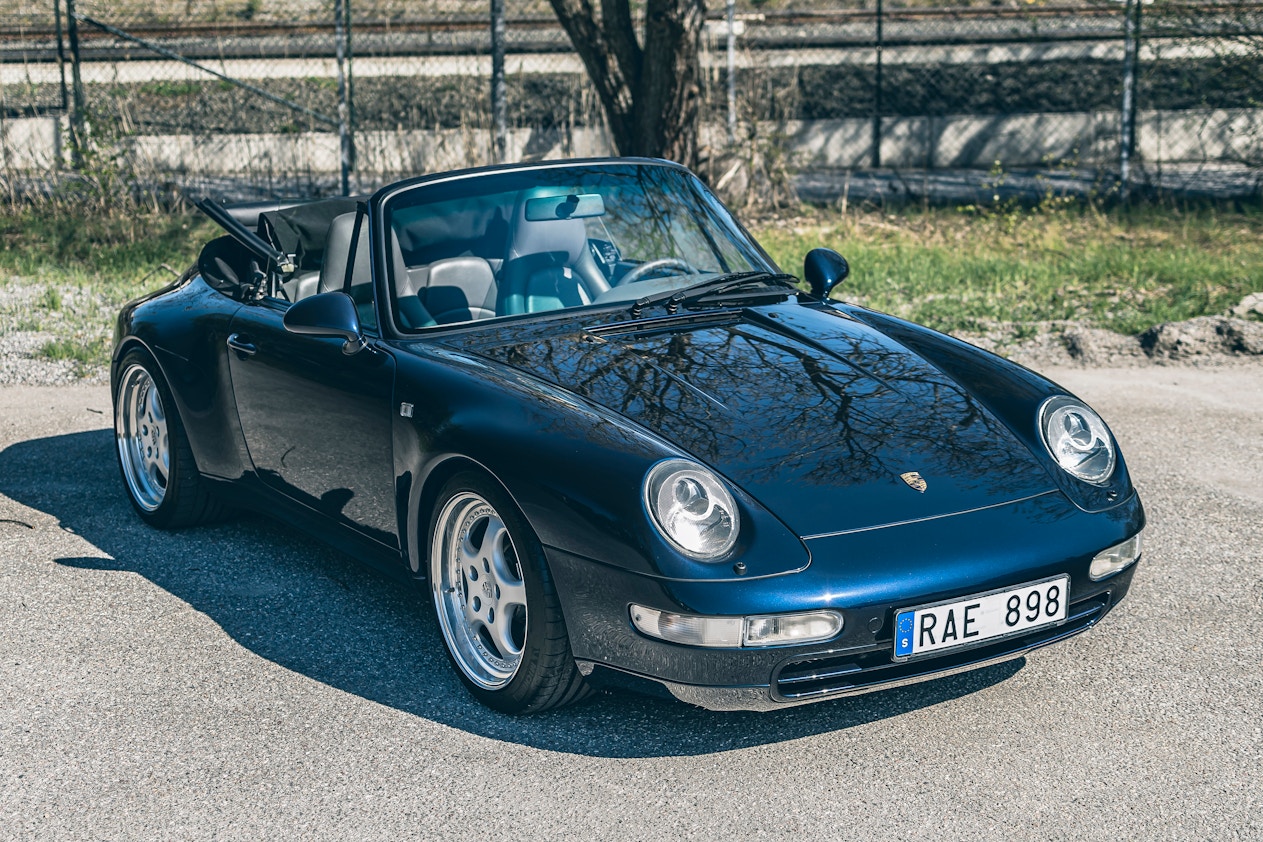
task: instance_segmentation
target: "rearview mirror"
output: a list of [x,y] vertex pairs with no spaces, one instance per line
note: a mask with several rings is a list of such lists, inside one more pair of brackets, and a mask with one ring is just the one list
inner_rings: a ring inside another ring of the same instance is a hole
[[833,249],[817,248],[809,252],[804,259],[804,278],[810,286],[812,294],[821,299],[827,299],[831,290],[849,275],[849,266],[845,258]]
[[294,334],[341,338],[346,341],[342,349],[344,354],[353,355],[364,349],[367,345],[362,333],[354,301],[346,293],[335,291],[307,297],[295,303],[285,312],[283,323],[286,330]]
[[526,201],[524,214],[526,221],[545,221],[563,219],[576,219],[602,216],[605,212],[605,206],[601,194],[574,194],[565,196],[533,198]]

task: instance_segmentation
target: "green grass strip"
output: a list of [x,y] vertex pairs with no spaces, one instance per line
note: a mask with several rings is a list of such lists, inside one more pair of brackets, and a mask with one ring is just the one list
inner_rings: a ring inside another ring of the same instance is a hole
[[950,332],[975,332],[996,324],[1076,320],[1122,333],[1137,333],[1159,323],[1224,312],[1250,292],[1263,290],[1263,213],[1155,208],[1101,213],[1089,208],[1072,207],[983,213],[954,210],[909,210],[899,214],[814,212],[795,219],[759,220],[751,229],[782,268],[799,275],[806,252],[819,245],[835,248],[850,261],[851,274],[834,295]]
[[[974,333],[1005,325],[1020,339],[1041,322],[1072,320],[1132,335],[1159,323],[1224,312],[1249,293],[1263,290],[1263,212],[1214,209],[1148,208],[1102,212],[1089,205],[1045,205],[1034,208],[907,210],[890,213],[805,209],[794,216],[751,219],[751,229],[783,269],[799,275],[806,252],[819,245],[835,248],[846,256],[853,269],[834,295],[953,333]],[[172,276],[163,266],[182,272],[218,229],[199,214],[142,212],[87,215],[51,209],[10,211],[0,211],[0,284],[17,283],[44,287],[31,303],[3,313],[7,330],[48,330],[57,336],[40,350],[40,356],[88,366],[106,361],[113,314],[124,301],[169,282]],[[70,301],[98,301],[96,307],[66,305]]]

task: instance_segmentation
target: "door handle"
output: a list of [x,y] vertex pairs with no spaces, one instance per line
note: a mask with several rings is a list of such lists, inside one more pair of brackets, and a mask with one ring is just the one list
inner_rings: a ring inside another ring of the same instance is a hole
[[228,336],[226,343],[229,348],[244,356],[252,356],[258,351],[257,346],[246,338],[239,334],[234,333]]

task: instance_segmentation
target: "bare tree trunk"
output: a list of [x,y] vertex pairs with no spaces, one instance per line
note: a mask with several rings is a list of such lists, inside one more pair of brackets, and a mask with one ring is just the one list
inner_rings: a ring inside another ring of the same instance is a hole
[[618,154],[670,158],[691,167],[697,162],[700,91],[700,45],[704,14],[703,0],[651,0],[647,2],[643,45],[636,37],[628,0],[600,0],[599,14],[590,0],[550,0],[559,20],[582,59],[605,112]]
[[649,0],[646,13],[643,69],[635,101],[633,153],[671,159],[692,167],[697,162],[700,92],[700,40],[704,17],[704,6],[700,0]]

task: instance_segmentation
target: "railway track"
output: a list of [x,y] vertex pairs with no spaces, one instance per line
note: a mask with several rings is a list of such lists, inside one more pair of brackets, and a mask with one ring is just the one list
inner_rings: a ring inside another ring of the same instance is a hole
[[[1122,7],[1111,5],[1059,5],[1021,8],[979,7],[896,9],[883,12],[884,46],[896,48],[1115,40],[1122,37]],[[280,59],[333,57],[332,24],[308,21],[173,22],[169,23],[106,21],[139,38],[151,41],[191,59]],[[454,15],[442,17],[357,20],[353,28],[355,55],[369,57],[477,55],[489,51],[488,24],[484,15]],[[856,48],[874,45],[876,14],[873,10],[794,10],[741,15],[741,47],[748,49]],[[1207,3],[1187,7],[1198,12],[1197,32],[1150,25],[1148,34],[1168,38],[1263,34],[1263,4]],[[53,25],[24,26],[0,22],[0,62],[42,63],[57,61],[57,35]],[[568,38],[552,15],[515,16],[508,20],[508,52],[517,54],[569,52]],[[149,53],[85,22],[80,27],[81,55],[84,61],[121,61],[153,58]],[[712,11],[708,20],[713,32],[724,28],[720,13]]]
[[[1087,4],[1069,4],[1019,7],[970,6],[923,8],[887,8],[882,12],[883,21],[1031,21],[1054,20],[1065,17],[1119,19],[1122,2],[1117,5]],[[143,21],[126,25],[126,21],[114,21],[132,33],[145,38],[249,37],[325,33],[332,27],[326,21],[308,20],[304,21],[267,21],[171,22]],[[409,32],[483,30],[487,28],[486,14],[455,14],[435,17],[358,18],[353,25],[357,32]],[[738,19],[751,24],[784,25],[874,23],[876,10],[853,9],[804,10],[800,9],[738,14]],[[1263,14],[1263,2],[1243,3],[1212,3],[1165,4],[1166,13],[1184,12],[1235,18]],[[56,37],[52,23],[6,23],[0,14],[0,38],[13,39]],[[516,29],[556,29],[559,23],[551,14],[508,16],[505,24]],[[714,8],[707,15],[708,21],[723,22],[725,13]]]

